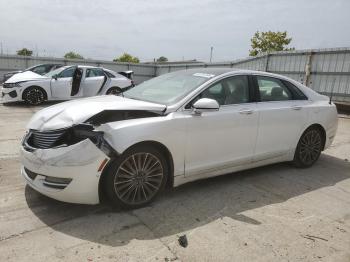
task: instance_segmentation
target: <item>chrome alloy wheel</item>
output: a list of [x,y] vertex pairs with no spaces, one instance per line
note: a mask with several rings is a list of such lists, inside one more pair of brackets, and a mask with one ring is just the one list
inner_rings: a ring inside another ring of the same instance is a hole
[[164,171],[160,160],[151,153],[136,153],[131,155],[122,162],[117,170],[117,173],[114,178],[114,191],[120,200],[129,205],[136,205],[145,203],[151,199],[160,189],[164,178]]
[[313,129],[311,130],[305,134],[303,136],[300,141],[300,147],[299,151],[300,155],[300,160],[306,165],[310,165],[314,163],[318,158],[322,150],[322,139],[319,132]]

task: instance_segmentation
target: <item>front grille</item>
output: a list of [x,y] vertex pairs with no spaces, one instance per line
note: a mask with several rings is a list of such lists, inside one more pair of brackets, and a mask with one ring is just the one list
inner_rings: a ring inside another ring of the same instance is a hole
[[35,131],[31,131],[31,135],[28,139],[29,145],[35,148],[46,149],[53,147],[58,140],[65,134],[66,130],[67,129],[59,129],[61,130],[47,131],[43,132]]

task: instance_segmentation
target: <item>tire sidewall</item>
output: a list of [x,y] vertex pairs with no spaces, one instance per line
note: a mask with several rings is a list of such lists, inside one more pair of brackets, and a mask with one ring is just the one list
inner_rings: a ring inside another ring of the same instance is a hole
[[[107,168],[104,181],[104,189],[108,197],[112,202],[116,206],[128,209],[133,209],[145,206],[151,202],[164,190],[168,177],[169,173],[168,164],[164,156],[160,152],[160,151],[155,148],[151,146],[136,146],[132,148],[127,150],[121,155],[116,159],[111,162]],[[114,184],[115,176],[117,175],[117,171],[120,165],[131,155],[136,153],[148,153],[152,154],[158,158],[161,163],[163,170],[163,179],[160,187],[157,193],[150,199],[146,202],[141,204],[133,204],[135,205],[128,204],[121,200],[117,195],[114,190]]]
[[322,149],[320,150],[316,159],[310,163],[307,163],[307,164],[303,162],[300,155],[301,141],[303,137],[307,134],[312,131],[316,131],[319,135],[321,139],[321,143],[324,143],[323,139],[324,139],[319,129],[315,128],[308,128],[308,129],[304,131],[298,142],[298,144],[295,153],[293,163],[294,163],[296,167],[305,168],[311,167],[319,159]]

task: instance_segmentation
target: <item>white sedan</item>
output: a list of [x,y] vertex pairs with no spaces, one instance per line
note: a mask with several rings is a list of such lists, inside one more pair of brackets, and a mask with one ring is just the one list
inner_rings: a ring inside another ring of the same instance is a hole
[[139,207],[150,202],[166,187],[178,186],[187,182],[278,162],[291,161],[298,167],[310,167],[317,161],[322,150],[330,146],[335,136],[337,128],[337,109],[325,96],[321,95],[293,80],[282,76],[263,72],[226,69],[193,69],[166,74],[147,81],[125,92],[124,97],[116,96],[103,96],[62,103],[44,109],[35,114],[28,124],[21,148],[22,175],[30,186],[43,194],[58,200],[75,203],[96,204],[100,202],[100,194],[104,191],[116,204],[128,207]]
[[37,105],[47,100],[67,100],[84,97],[109,94],[117,94],[125,91],[133,86],[133,81],[122,75],[110,70],[104,68],[87,66],[64,66],[50,72],[42,76],[30,71],[16,74],[7,80],[3,85],[2,90],[2,99],[3,103],[23,101],[31,105]]

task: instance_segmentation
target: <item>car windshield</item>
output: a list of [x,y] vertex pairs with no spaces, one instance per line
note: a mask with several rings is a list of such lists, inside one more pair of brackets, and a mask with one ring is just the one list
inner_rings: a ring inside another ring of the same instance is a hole
[[152,102],[167,105],[169,105],[179,101],[180,100],[192,91],[208,80],[215,75],[197,73],[193,73],[193,71],[177,71],[179,72],[168,73],[144,82],[125,92],[124,96],[128,98]]
[[62,71],[70,67],[71,66],[63,66],[65,67],[61,67],[57,69],[56,69],[45,74],[44,76],[49,77],[51,78],[52,76],[60,74]]

